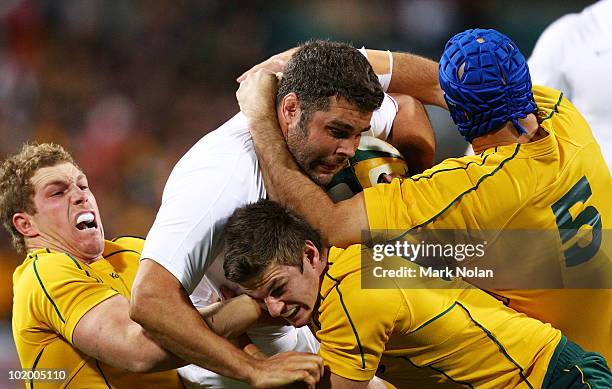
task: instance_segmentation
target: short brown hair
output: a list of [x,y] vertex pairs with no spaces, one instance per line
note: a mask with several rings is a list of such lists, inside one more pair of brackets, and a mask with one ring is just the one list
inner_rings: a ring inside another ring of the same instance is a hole
[[236,209],[225,227],[225,256],[223,265],[226,279],[241,284],[260,278],[271,264],[275,264],[298,267],[302,272],[303,268],[302,254],[307,240],[311,241],[320,252],[322,248],[322,241],[319,233],[315,230],[302,218],[290,210],[275,202],[263,199],[255,203]]
[[365,56],[356,49],[347,43],[322,40],[311,40],[301,45],[288,62],[280,81],[276,99],[277,106],[284,96],[292,92],[298,96],[302,113],[299,124],[303,128],[310,120],[315,111],[328,111],[331,97],[343,98],[362,112],[372,112],[380,107],[384,98],[384,93],[377,76]]
[[0,165],[0,220],[11,236],[13,247],[20,253],[25,253],[26,249],[24,237],[19,233],[13,224],[12,220],[14,213],[25,212],[35,215],[36,211],[33,199],[34,195],[34,189],[30,180],[39,168],[50,167],[66,161],[76,166],[72,157],[62,146],[51,143],[38,144],[34,143],[26,143],[19,152],[6,158]]

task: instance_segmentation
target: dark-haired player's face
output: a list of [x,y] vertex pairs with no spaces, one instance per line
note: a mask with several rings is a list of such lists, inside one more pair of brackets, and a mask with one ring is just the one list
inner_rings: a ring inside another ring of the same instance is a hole
[[345,166],[349,158],[353,157],[359,144],[361,133],[370,129],[371,112],[362,112],[343,98],[331,97],[328,111],[315,111],[307,123],[300,123],[301,112],[289,127],[287,134],[287,142],[289,149],[302,169],[319,185],[325,185],[329,183],[334,175]]
[[272,317],[282,317],[297,328],[308,324],[312,316],[317,302],[319,290],[319,274],[311,263],[304,259],[302,272],[297,266],[272,265],[254,285],[243,285],[247,294],[257,301]]

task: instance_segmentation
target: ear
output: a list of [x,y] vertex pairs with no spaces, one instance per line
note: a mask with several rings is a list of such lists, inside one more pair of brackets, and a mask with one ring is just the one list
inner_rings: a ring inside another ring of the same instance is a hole
[[13,214],[12,220],[13,224],[19,233],[25,237],[32,238],[39,234],[38,230],[30,215],[24,212],[22,212]]
[[321,254],[313,242],[309,240],[306,240],[304,247],[303,257],[304,261],[304,266],[309,265],[317,270],[321,265]]
[[284,124],[283,128],[287,128],[289,125],[295,121],[299,114],[299,98],[294,92],[290,92],[281,99],[280,106],[280,121]]

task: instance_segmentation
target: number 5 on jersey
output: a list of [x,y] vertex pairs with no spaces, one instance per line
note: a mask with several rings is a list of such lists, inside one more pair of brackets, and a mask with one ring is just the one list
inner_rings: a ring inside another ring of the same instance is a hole
[[571,267],[579,265],[586,262],[594,256],[600,248],[602,237],[602,223],[600,214],[595,207],[591,206],[586,207],[573,218],[570,209],[575,205],[579,203],[586,203],[592,194],[590,185],[586,177],[582,177],[562,198],[552,205],[552,209],[556,218],[556,223],[559,230],[562,244],[565,244],[577,235],[578,231],[584,226],[590,226],[592,236],[589,244],[583,245],[578,241],[564,250],[565,262],[567,267]]

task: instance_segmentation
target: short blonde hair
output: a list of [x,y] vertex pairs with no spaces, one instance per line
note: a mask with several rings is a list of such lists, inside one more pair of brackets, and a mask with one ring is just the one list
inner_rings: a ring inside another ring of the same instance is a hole
[[40,168],[54,166],[60,163],[69,162],[76,166],[72,157],[62,146],[51,143],[26,143],[19,152],[6,158],[0,165],[0,219],[11,236],[13,247],[20,253],[26,253],[24,236],[19,233],[13,224],[12,220],[14,213],[25,212],[35,215],[36,211],[33,199],[34,195],[34,188],[30,180]]

